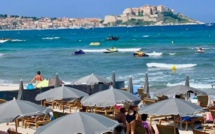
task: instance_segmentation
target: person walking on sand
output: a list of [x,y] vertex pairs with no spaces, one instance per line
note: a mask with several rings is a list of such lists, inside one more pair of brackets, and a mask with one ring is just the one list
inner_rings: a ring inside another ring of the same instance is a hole
[[40,71],[38,71],[35,77],[31,80],[30,84],[32,84],[35,80],[36,84],[36,85],[40,82],[44,80],[43,76],[42,76]]

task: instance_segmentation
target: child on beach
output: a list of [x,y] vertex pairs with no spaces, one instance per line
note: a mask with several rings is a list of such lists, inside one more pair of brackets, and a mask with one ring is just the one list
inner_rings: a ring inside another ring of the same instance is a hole
[[35,80],[36,84],[36,85],[40,82],[44,80],[43,76],[42,76],[40,71],[38,71],[35,77],[31,80],[30,84],[32,84]]

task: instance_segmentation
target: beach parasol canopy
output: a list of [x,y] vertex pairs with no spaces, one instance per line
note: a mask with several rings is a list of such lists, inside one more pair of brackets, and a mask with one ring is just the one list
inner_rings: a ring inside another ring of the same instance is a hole
[[144,90],[144,94],[150,95],[149,94],[149,87],[148,78],[148,74],[147,71],[145,77]]
[[47,113],[51,111],[51,109],[48,109],[44,107],[28,101],[21,100],[17,100],[13,99],[13,100],[5,102],[5,103],[0,104],[0,123],[5,123],[13,121],[16,117],[23,116],[28,116],[40,114],[45,113]]
[[38,100],[43,100],[45,99],[49,101],[58,100],[67,99],[72,98],[70,99],[79,98],[85,96],[89,95],[88,94],[84,92],[74,88],[67,87],[63,85],[61,87],[57,87],[47,91],[41,93],[36,96],[35,100],[40,101]]
[[112,77],[112,85],[114,89],[115,87],[115,81],[116,83],[115,76],[115,72],[113,70]]
[[128,91],[133,94],[133,86],[132,77],[130,75],[128,85]]
[[186,84],[184,85],[189,87],[190,86],[189,81],[189,75],[187,74],[185,83]]
[[17,100],[22,100],[23,96],[22,94],[24,89],[23,84],[22,78],[20,81],[18,95],[17,96]]
[[161,89],[156,92],[155,93],[156,96],[165,95],[173,95],[186,94],[188,92],[193,92],[198,94],[199,95],[207,95],[207,93],[201,90],[200,90],[190,87],[182,85],[178,85],[176,86],[170,87],[162,89]]
[[87,76],[81,78],[74,82],[75,85],[83,85],[81,84],[88,85],[92,85],[100,83],[106,84],[110,84],[111,82],[111,81],[102,77],[92,74],[91,75],[87,75]]
[[137,101],[140,100],[138,97],[132,94],[127,91],[122,90],[118,89],[110,88],[109,89],[95,93],[89,96],[84,97],[81,101],[82,105],[87,106],[93,106],[102,107],[113,106],[118,103],[131,102]]
[[59,118],[45,125],[40,127],[37,129],[36,130],[35,134],[61,134],[59,133],[66,134],[75,134],[79,133],[84,134],[99,134],[107,132],[113,132],[114,128],[119,125],[120,125],[117,121],[113,120],[101,115],[92,113],[81,112],[77,112],[75,113],[69,114],[65,116]]
[[155,103],[147,106],[140,106],[140,109],[139,113],[142,114],[159,115],[181,115],[179,116],[191,115],[201,110],[203,110],[203,108],[199,106],[188,101],[186,101],[182,99],[175,98],[171,98],[169,99],[168,99],[161,101]]

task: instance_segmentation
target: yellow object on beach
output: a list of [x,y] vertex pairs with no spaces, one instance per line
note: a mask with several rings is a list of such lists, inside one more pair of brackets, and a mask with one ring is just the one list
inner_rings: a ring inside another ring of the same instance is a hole
[[172,70],[175,71],[176,70],[176,66],[174,65],[172,65]]
[[49,83],[49,80],[45,79],[43,81],[39,82],[36,86],[36,88],[48,87]]

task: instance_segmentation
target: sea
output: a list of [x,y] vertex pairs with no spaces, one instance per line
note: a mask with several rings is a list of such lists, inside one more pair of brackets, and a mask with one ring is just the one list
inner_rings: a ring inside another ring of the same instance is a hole
[[[132,77],[133,84],[137,86],[144,86],[146,71],[148,74],[149,88],[155,90],[171,86],[180,85],[184,85],[186,76],[189,75],[190,81],[190,86],[199,89],[207,91],[215,90],[211,85],[215,83],[215,24],[207,25],[204,24],[200,25],[186,25],[164,26],[146,26],[120,27],[68,29],[31,30],[22,30],[0,31],[0,38],[11,38],[7,42],[1,41],[0,46],[0,85],[18,85],[22,79],[25,86],[30,82],[38,70],[40,70],[44,78],[49,78],[53,77],[58,73],[60,79],[69,84],[82,77],[93,73],[111,80],[112,73],[115,72],[117,81],[125,81],[125,87],[128,83],[129,77]],[[149,55],[149,57],[134,57],[133,53],[139,49]],[[103,53],[107,48],[116,47],[119,51],[115,53]],[[119,37],[118,41],[107,41],[106,39],[110,35]],[[82,55],[74,55],[73,52],[80,49],[86,53]],[[195,49],[199,47],[203,48],[206,53],[195,53]],[[90,46],[90,42],[100,42],[101,46]],[[174,65],[175,70],[172,69]]]

